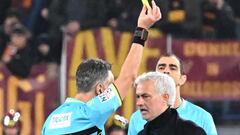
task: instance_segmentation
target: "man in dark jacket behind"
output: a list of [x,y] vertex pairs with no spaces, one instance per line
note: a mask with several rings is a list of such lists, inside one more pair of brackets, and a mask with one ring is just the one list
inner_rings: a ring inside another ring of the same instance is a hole
[[186,121],[180,118],[176,110],[172,108],[174,104],[175,100],[176,93],[176,89],[174,81],[171,77],[165,74],[157,72],[149,72],[138,77],[135,82],[136,94],[137,95],[136,104],[139,108],[143,119],[149,121],[145,125],[143,130],[138,133],[138,135],[206,135],[205,131],[200,127],[199,127],[190,121]]
[[29,41],[31,34],[27,28],[20,24],[16,24],[13,28],[10,34],[10,40],[5,49],[4,50],[3,55],[1,59],[2,62],[5,63],[10,72],[17,77],[23,79],[23,78],[27,78],[31,71],[32,63],[32,55],[33,55],[30,49],[29,42]]

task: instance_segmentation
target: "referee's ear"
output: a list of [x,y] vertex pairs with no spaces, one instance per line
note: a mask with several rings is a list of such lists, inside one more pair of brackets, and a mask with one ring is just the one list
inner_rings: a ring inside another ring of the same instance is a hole
[[184,84],[186,82],[187,78],[187,76],[185,75],[181,75],[179,80],[179,84],[180,86]]
[[95,88],[95,91],[97,95],[101,94],[102,92],[103,94],[104,88],[103,84],[99,83],[98,83]]

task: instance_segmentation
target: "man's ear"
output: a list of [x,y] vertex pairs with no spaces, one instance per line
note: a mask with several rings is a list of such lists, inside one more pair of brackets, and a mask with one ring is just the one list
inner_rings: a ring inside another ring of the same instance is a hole
[[165,93],[163,94],[162,95],[162,96],[164,100],[164,102],[165,100],[167,104],[168,103],[169,97],[170,96],[166,93]]
[[104,89],[104,87],[102,83],[98,83],[95,88],[95,91],[97,95],[101,95],[99,94],[103,93]]
[[184,84],[185,84],[186,80],[187,80],[187,76],[185,75],[181,75],[178,85],[180,85],[180,86]]

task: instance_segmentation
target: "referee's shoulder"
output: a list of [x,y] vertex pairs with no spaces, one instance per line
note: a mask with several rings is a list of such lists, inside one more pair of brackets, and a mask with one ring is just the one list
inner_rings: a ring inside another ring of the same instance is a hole
[[201,107],[191,102],[186,100],[187,103],[188,101],[187,105],[188,103],[188,107],[191,107],[191,110],[196,112],[200,114],[211,116],[211,114],[207,111]]

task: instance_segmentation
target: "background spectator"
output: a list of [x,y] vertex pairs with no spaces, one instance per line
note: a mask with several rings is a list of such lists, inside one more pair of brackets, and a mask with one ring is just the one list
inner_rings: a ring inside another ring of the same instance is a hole
[[118,20],[124,8],[124,5],[123,0],[106,0],[107,14],[106,22],[105,22],[106,24],[105,25],[110,27],[114,29],[119,29],[119,24]]
[[240,39],[240,11],[239,4],[240,6],[240,1],[236,0],[227,0],[227,1],[230,5],[232,8],[234,12],[235,18],[234,16],[236,23],[236,29],[235,30],[237,39]]
[[51,56],[52,51],[52,47],[50,43],[50,40],[48,34],[43,34],[39,35],[36,41],[36,44],[34,49],[35,51],[35,55],[36,57],[34,61],[35,64],[44,63],[54,62],[54,59],[52,55]]
[[26,25],[31,31],[34,36],[38,36],[39,34],[48,32],[48,8],[52,0],[32,0],[31,9],[28,20],[26,24]]
[[29,22],[30,18],[30,14],[32,13],[32,8],[33,0],[10,0],[12,1],[11,3],[11,7],[18,9],[18,10],[21,15],[21,21],[24,26],[28,26],[28,24],[30,21]]
[[100,1],[96,0],[53,0],[49,9],[49,24],[50,22],[49,34],[53,41],[53,48],[55,48],[55,54],[54,54],[58,62],[60,62],[61,50],[62,35],[61,30],[63,30],[63,26],[65,26],[64,29],[65,32],[72,35],[79,31],[80,29],[82,30],[99,27],[103,25],[106,19],[106,12],[105,1],[103,0]]
[[0,57],[2,57],[3,52],[6,46],[7,42],[9,42],[9,40],[10,32],[11,32],[14,25],[20,23],[20,13],[19,15],[18,10],[14,9],[9,9],[6,15],[6,17],[4,21],[2,26],[0,28]]
[[2,58],[2,60],[6,65],[12,74],[16,76],[21,78],[25,78],[28,77],[29,74],[31,69],[32,63],[32,54],[28,45],[29,43],[30,36],[30,32],[23,26],[19,24],[15,25],[10,34],[10,41],[7,45],[4,51]]
[[161,10],[163,18],[162,20],[157,23],[158,28],[166,34],[171,34],[175,37],[184,38],[194,38],[199,37],[200,33],[201,25],[201,20],[200,16],[201,12],[200,6],[199,6],[201,1],[197,0],[160,0],[159,3]]
[[133,32],[135,28],[134,24],[138,23],[137,22],[138,14],[141,10],[142,6],[141,2],[133,0],[129,1],[130,0],[122,0],[122,8],[121,13],[119,13],[118,17],[117,15],[118,29],[121,31],[128,31]]
[[235,23],[234,14],[231,7],[228,4],[228,3],[223,0],[205,0],[202,5],[202,36],[203,38],[220,39],[227,39],[231,38],[232,39],[236,37],[235,32]]

